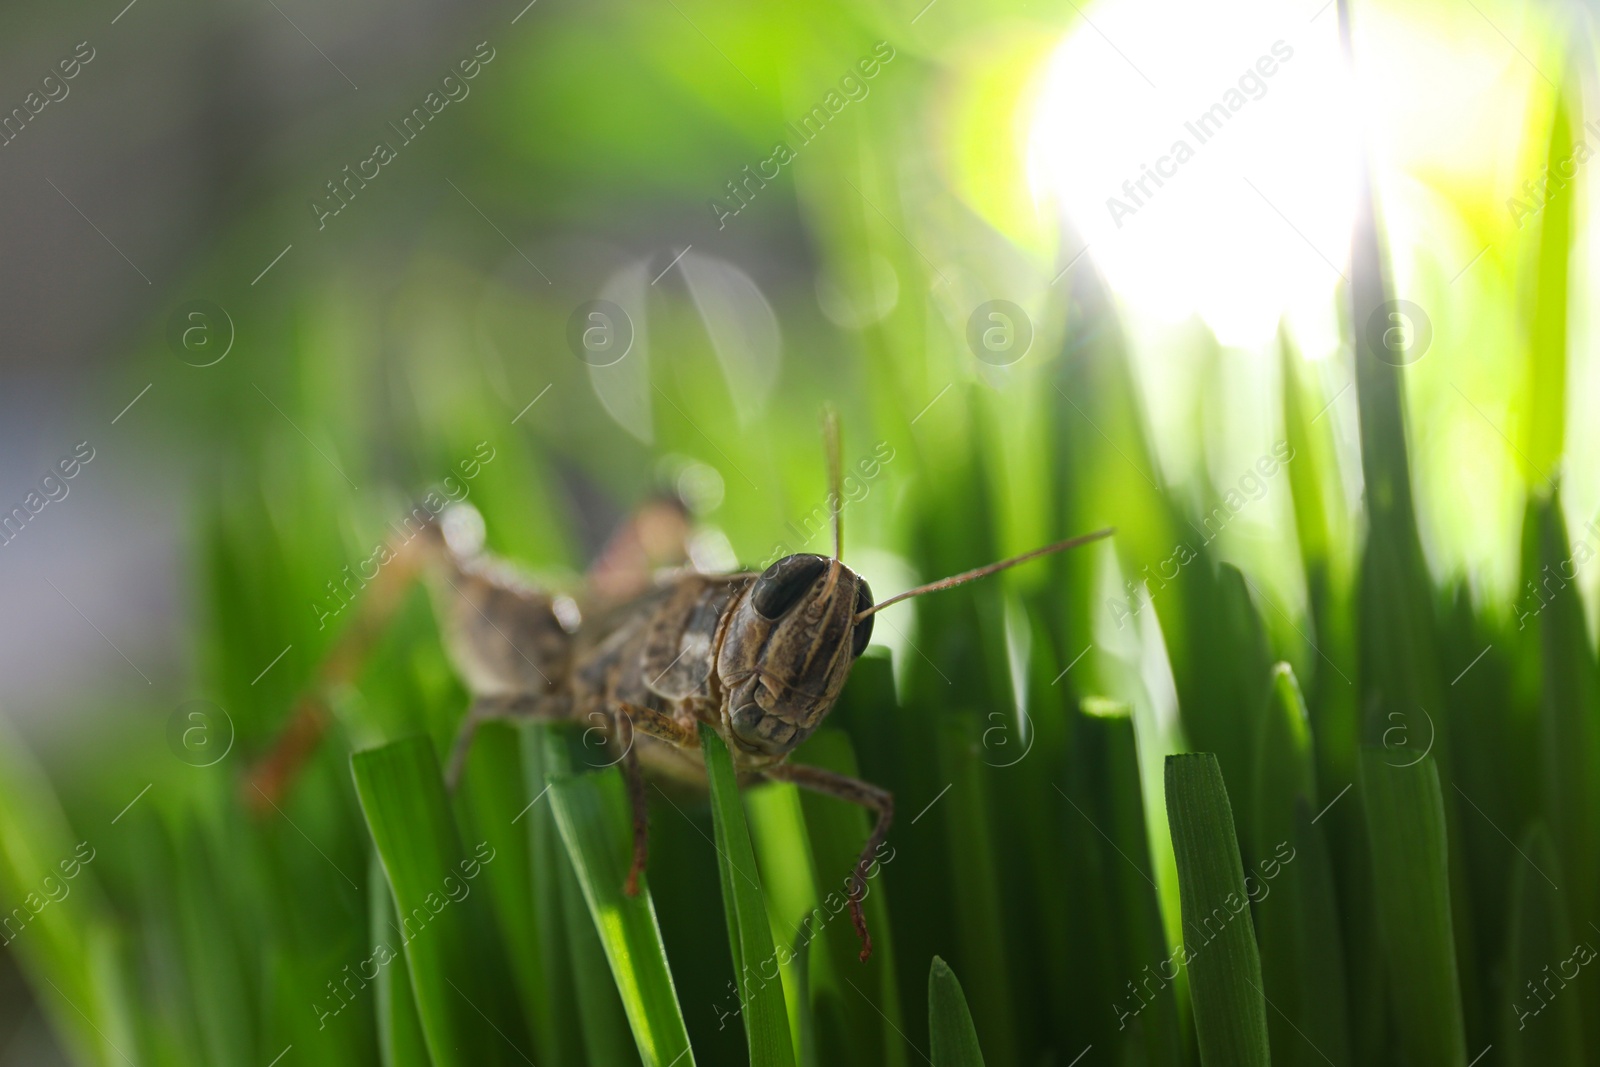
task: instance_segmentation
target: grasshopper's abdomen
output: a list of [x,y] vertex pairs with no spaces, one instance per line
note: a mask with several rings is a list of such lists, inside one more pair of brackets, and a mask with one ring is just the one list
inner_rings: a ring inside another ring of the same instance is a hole
[[521,579],[507,568],[485,560],[451,568],[454,573],[444,575],[445,584],[436,591],[449,655],[468,688],[475,696],[528,695],[562,692],[570,682],[574,639],[562,626],[555,613],[551,596]]

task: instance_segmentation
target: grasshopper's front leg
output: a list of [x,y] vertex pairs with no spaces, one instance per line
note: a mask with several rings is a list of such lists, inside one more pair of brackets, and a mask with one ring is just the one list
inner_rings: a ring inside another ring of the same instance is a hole
[[[634,729],[679,745],[688,744],[695,735],[671,717],[651,709],[617,701],[613,712],[604,715],[623,754],[621,760],[630,798],[633,823],[633,858],[623,891],[629,896],[637,895],[639,878],[645,870],[648,854],[647,799],[642,771],[634,745]],[[572,703],[567,696],[553,694],[487,696],[475,700],[463,720],[452,746],[446,772],[447,787],[453,792],[457,788],[471,744],[480,725],[490,720],[531,718],[552,721],[571,718]]]
[[620,708],[612,717],[618,742],[623,748],[622,764],[625,782],[629,796],[632,820],[632,837],[633,851],[629,872],[624,884],[624,894],[629,897],[637,896],[639,880],[646,866],[648,857],[648,806],[642,769],[634,745],[634,728],[632,714]]
[[637,895],[639,880],[645,869],[648,857],[648,814],[647,797],[642,770],[634,746],[634,730],[643,732],[679,747],[687,747],[697,743],[695,733],[677,720],[659,711],[621,701],[615,701],[615,710],[612,716],[618,740],[623,749],[623,770],[631,804],[633,824],[633,854],[629,872],[624,885],[624,893],[631,897]]
[[762,772],[768,778],[785,781],[821,794],[832,796],[863,807],[875,815],[875,825],[864,847],[852,876],[849,899],[852,920],[862,944],[860,959],[864,963],[872,954],[872,941],[866,925],[862,904],[865,894],[866,880],[877,850],[884,842],[893,819],[894,799],[890,791],[864,781],[817,767],[784,763],[764,768]]

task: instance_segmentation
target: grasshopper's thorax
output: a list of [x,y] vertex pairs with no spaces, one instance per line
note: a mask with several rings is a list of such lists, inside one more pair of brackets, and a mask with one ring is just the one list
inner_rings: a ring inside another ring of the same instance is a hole
[[730,606],[722,624],[715,671],[728,738],[747,757],[777,763],[809,736],[835,703],[855,658],[865,649],[871,628],[871,617],[856,623],[856,614],[872,605],[872,596],[864,580],[836,559],[804,554],[785,557],[750,582]]

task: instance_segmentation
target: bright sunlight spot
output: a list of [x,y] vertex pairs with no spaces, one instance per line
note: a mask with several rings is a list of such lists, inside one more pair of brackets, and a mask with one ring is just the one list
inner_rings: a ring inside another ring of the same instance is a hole
[[1168,322],[1199,314],[1224,344],[1257,345],[1270,337],[1281,315],[1305,309],[1320,319],[1345,266],[1356,190],[1357,145],[1348,74],[1339,49],[1335,8],[1243,0],[1224,5],[1105,0],[1083,8],[1083,19],[1057,51],[1045,76],[1029,141],[1029,181],[1040,205],[1055,204],[1133,313]]

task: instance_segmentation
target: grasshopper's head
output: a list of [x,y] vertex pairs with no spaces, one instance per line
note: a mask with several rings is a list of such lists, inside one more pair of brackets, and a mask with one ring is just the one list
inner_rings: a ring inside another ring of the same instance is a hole
[[835,703],[855,659],[866,649],[872,630],[872,615],[859,616],[874,604],[866,581],[838,560],[811,554],[795,554],[780,559],[750,583],[726,626],[717,664],[718,675],[725,690],[733,742],[752,755],[782,758],[809,736]]
[[798,553],[783,557],[750,582],[725,619],[715,668],[725,698],[732,743],[747,755],[778,762],[805,741],[835,704],[854,662],[868,646],[876,611],[907,599],[973,581],[1026,561],[1110,536],[1110,528],[1057,543],[905,591],[876,605],[865,581],[839,560],[842,552],[840,439],[837,420],[830,409],[824,414],[824,438],[827,445],[834,557]]

